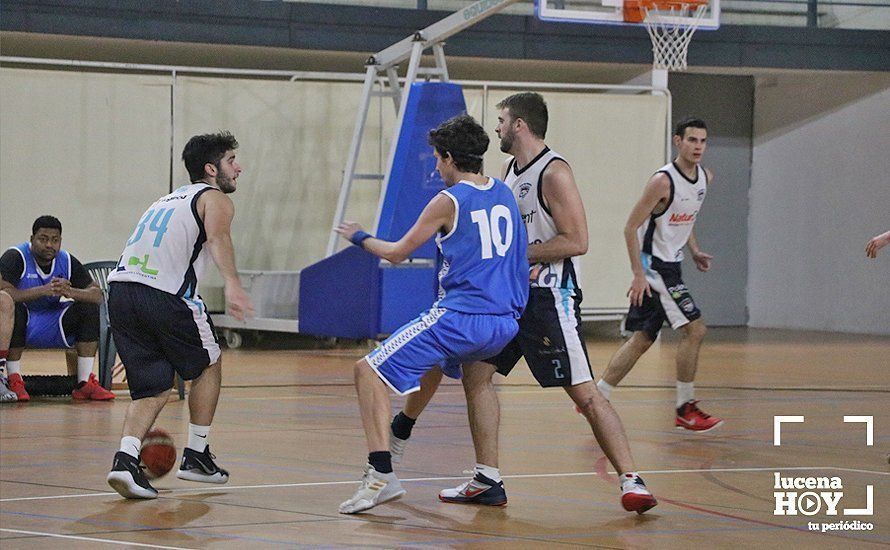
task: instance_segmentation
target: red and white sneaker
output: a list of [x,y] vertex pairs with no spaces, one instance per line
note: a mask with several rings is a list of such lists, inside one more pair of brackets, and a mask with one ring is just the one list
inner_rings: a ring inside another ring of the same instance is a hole
[[697,406],[698,401],[688,401],[678,408],[675,423],[675,428],[693,432],[704,433],[723,425],[723,420],[709,415],[700,410]]
[[632,511],[641,514],[657,505],[657,500],[648,489],[640,476],[632,473],[625,473],[621,479],[621,487],[622,493],[621,502],[624,509],[628,511]]
[[91,373],[87,381],[79,383],[72,392],[72,398],[76,400],[90,400],[105,401],[115,399],[115,394],[100,385],[95,374]]
[[9,374],[7,381],[9,389],[15,393],[17,397],[17,402],[26,402],[30,400],[30,397],[25,388],[23,379],[20,373]]

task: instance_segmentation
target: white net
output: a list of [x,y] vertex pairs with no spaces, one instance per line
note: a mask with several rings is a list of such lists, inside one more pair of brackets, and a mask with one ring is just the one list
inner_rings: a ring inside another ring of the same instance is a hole
[[688,48],[692,38],[709,6],[702,4],[676,4],[669,7],[661,8],[656,7],[644,8],[644,21],[652,42],[654,68],[672,71],[684,71],[687,67],[687,58]]

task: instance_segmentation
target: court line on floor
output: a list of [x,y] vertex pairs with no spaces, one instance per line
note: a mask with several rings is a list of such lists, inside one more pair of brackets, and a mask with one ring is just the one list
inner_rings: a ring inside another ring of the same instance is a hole
[[[890,476],[890,472],[886,472],[830,466],[815,466],[783,467],[774,467],[685,469],[663,470],[639,470],[638,473],[648,475],[669,474],[716,473],[736,473],[770,471],[803,471],[822,470],[839,471],[884,476]],[[332,481],[276,484],[266,484],[233,486],[223,485],[217,487],[219,491],[250,489],[290,488],[327,486],[340,485],[355,485],[358,480]],[[114,492],[6,498],[0,499],[0,503],[40,500],[45,500],[107,496],[116,496]],[[567,472],[565,473],[516,474],[502,475],[503,479],[523,479],[598,476],[597,472]],[[453,476],[400,479],[401,482],[421,482],[465,480],[467,476]],[[215,488],[199,487],[196,488],[160,489],[161,495],[197,492],[209,492]],[[613,476],[617,472],[607,472]]]
[[5,532],[57,538],[85,541],[111,544],[116,545],[141,547],[174,550],[189,550],[184,547],[165,546],[160,545],[140,543],[125,541],[119,541],[99,538],[49,533],[45,532],[29,531],[5,528],[0,528],[0,531]]

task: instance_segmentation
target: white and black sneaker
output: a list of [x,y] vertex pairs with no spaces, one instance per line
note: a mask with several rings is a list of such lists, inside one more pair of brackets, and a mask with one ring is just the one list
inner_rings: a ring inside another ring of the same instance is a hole
[[181,479],[199,482],[219,484],[226,484],[230,476],[227,471],[217,466],[214,461],[216,457],[211,453],[208,444],[202,452],[198,452],[185,446],[181,463],[176,476]]
[[140,466],[138,459],[122,451],[118,451],[114,457],[113,466],[106,479],[109,485],[117,492],[126,498],[133,499],[156,499],[159,492],[150,484]]

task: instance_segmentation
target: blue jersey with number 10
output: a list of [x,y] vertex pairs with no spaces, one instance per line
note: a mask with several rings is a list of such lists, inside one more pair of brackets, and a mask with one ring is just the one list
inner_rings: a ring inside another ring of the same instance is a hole
[[472,314],[512,315],[515,319],[520,317],[528,299],[528,286],[527,236],[516,201],[511,190],[501,181],[489,177],[488,184],[481,186],[462,181],[442,192],[454,202],[456,212],[454,224],[450,233],[436,237],[441,256],[439,299],[434,306]]

